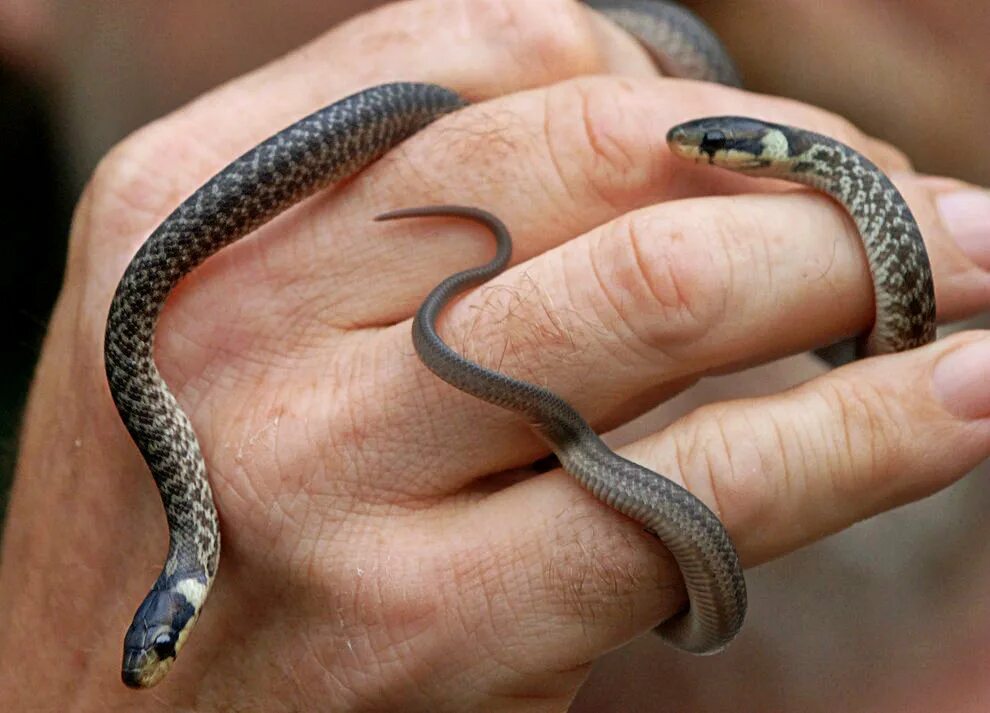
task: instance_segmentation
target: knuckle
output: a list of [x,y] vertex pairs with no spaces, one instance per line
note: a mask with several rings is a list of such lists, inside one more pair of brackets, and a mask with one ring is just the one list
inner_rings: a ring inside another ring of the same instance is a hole
[[545,140],[560,182],[568,196],[582,200],[593,199],[612,209],[627,210],[632,196],[640,195],[660,182],[659,163],[653,158],[663,155],[655,127],[651,127],[648,115],[636,109],[642,103],[632,83],[612,78],[586,77],[564,83],[547,91]]
[[144,232],[155,222],[163,217],[182,197],[182,178],[173,171],[161,171],[162,156],[175,156],[182,148],[176,145],[180,143],[170,132],[162,131],[158,124],[152,124],[125,139],[110,150],[97,165],[85,189],[92,227],[75,238],[84,243],[78,246],[84,254],[98,247],[89,243],[96,237],[100,245],[110,249],[132,245],[135,233]]
[[669,210],[648,210],[637,212],[613,223],[603,236],[592,258],[602,266],[594,270],[600,285],[613,319],[651,350],[662,350],[667,357],[678,359],[725,321],[734,293],[735,270],[725,244],[727,234],[718,218],[703,226],[699,224],[693,211]]
[[838,493],[854,497],[866,487],[881,486],[891,472],[892,457],[903,437],[903,420],[897,410],[894,401],[886,397],[882,390],[864,381],[836,378],[825,380],[816,393],[833,419],[825,421],[814,457],[817,467],[831,474],[833,486]]
[[465,16],[477,27],[480,37],[495,35],[500,45],[520,67],[539,81],[539,77],[559,78],[577,73],[592,71],[597,64],[597,56],[587,17],[578,4],[567,0],[542,0],[536,3],[529,0],[461,0]]
[[767,521],[769,505],[777,500],[767,492],[778,480],[774,477],[787,462],[780,432],[776,429],[766,430],[756,420],[747,417],[745,410],[734,409],[725,404],[717,403],[700,407],[678,421],[674,433],[673,445],[677,466],[686,488],[706,502],[731,530],[745,531]]

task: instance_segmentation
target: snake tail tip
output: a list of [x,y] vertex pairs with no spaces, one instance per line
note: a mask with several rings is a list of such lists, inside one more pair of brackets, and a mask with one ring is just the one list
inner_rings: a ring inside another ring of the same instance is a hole
[[396,209],[382,213],[374,217],[374,221],[378,222],[382,222],[407,218],[422,217],[454,217],[474,212],[476,210],[464,206],[448,205],[431,205],[429,206],[420,206]]

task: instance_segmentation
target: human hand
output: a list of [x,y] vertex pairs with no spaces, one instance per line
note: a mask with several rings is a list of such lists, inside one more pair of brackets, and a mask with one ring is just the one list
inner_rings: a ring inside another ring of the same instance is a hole
[[[900,153],[813,107],[707,85],[654,79],[636,45],[570,2],[436,2],[397,4],[344,26],[295,54],[208,96],[132,137],[105,160],[79,205],[66,281],[34,386],[0,572],[0,657],[25,664],[3,668],[0,690],[11,708],[57,707],[66,695],[81,709],[160,708],[562,710],[597,657],[676,611],[682,603],[676,568],[637,526],[602,506],[558,471],[530,478],[523,468],[544,451],[519,420],[446,387],[418,364],[409,342],[408,318],[438,279],[489,254],[489,237],[465,225],[374,227],[370,217],[389,208],[443,201],[485,205],[514,228],[517,266],[451,308],[441,329],[468,356],[557,390],[603,429],[627,420],[699,378],[811,348],[869,328],[872,307],[869,278],[854,227],[839,208],[823,197],[675,162],[663,144],[667,127],[702,114],[757,114],[834,135],[894,172],[929,241],[943,319],[956,319],[986,306],[986,275],[955,244],[938,217],[937,200],[965,186],[912,175]],[[158,334],[158,364],[197,428],[209,465],[226,538],[218,583],[194,636],[167,682],[150,695],[118,688],[119,640],[160,561],[164,531],[157,495],[112,408],[102,376],[100,337],[112,289],[136,247],[176,203],[234,156],[300,115],[363,86],[397,78],[439,82],[482,102],[433,125],[345,186],[308,201],[193,273],[170,300]],[[951,481],[987,456],[982,385],[987,341],[972,332],[912,353],[866,360],[775,397],[709,406],[622,452],[690,487],[723,517],[747,565],[756,564]],[[640,74],[639,78],[581,76],[610,71]]]

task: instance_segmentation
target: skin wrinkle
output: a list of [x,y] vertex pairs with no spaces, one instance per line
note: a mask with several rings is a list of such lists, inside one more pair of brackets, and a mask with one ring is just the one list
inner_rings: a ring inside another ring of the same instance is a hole
[[[576,85],[579,100],[584,142],[590,150],[591,165],[583,173],[581,185],[591,189],[599,200],[607,207],[618,213],[620,208],[616,200],[608,196],[604,186],[611,183],[614,175],[623,175],[630,167],[635,168],[636,163],[630,156],[628,152],[624,152],[620,141],[608,141],[608,134],[598,128],[595,96],[600,92],[596,85],[589,85],[586,91],[582,91],[581,85]],[[600,177],[603,173],[609,176],[609,181],[602,183]],[[603,106],[610,106],[610,97],[606,97]],[[615,151],[609,150],[605,143],[611,144]],[[604,162],[606,171],[602,171],[600,164]]]
[[[721,478],[735,478],[731,447],[719,409],[715,407],[707,407],[710,424],[709,435],[703,453],[704,466],[700,471],[680,473],[686,487],[694,494],[704,500],[720,519],[724,519],[729,511],[724,507],[721,495],[719,478],[714,474],[719,473]],[[709,497],[705,499],[699,486],[699,477],[704,477],[705,492]],[[718,443],[717,449],[711,448],[712,436]],[[715,458],[720,459],[725,468],[720,468]]]
[[[722,272],[717,267],[710,269],[717,256],[723,257],[727,266],[732,264],[726,252],[709,251],[705,253],[706,266],[702,268],[696,264],[699,253],[693,239],[683,230],[672,227],[663,239],[651,241],[661,249],[656,274],[664,276],[662,280],[649,279],[653,271],[641,272],[642,278],[655,298],[662,317],[664,344],[653,343],[654,350],[659,350],[665,359],[675,364],[683,363],[671,352],[681,348],[680,344],[693,345],[702,340],[714,326],[723,321],[726,302],[724,280],[713,291],[710,276]],[[629,241],[638,251],[643,243],[637,221],[633,218],[629,223]],[[714,313],[709,316],[712,291],[723,294]],[[656,286],[658,282],[668,286],[672,292],[672,299]]]
[[[668,468],[660,468],[664,476],[683,486],[706,503],[723,521],[731,532],[734,528],[730,511],[723,510],[716,490],[715,473],[728,473],[732,467],[724,438],[717,423],[719,418],[718,405],[707,405],[699,408],[676,421],[668,427],[668,432],[682,436],[671,439],[672,453],[677,470],[672,471]],[[714,455],[711,448],[712,435],[716,436],[722,448],[722,455],[727,467],[720,467],[712,461]],[[707,494],[699,488],[698,471],[694,464],[699,458],[705,463],[702,469],[706,475]],[[707,424],[709,419],[715,422],[713,427],[705,428],[700,424]],[[683,589],[678,593],[683,595]]]
[[[626,331],[636,338],[639,336],[624,317],[624,311],[622,307],[622,300],[615,297],[599,267],[599,261],[596,257],[596,248],[601,248],[607,239],[600,236],[594,244],[589,244],[586,253],[586,261],[593,277],[597,293],[605,298],[604,305],[595,300],[591,302],[598,322],[602,325],[601,332],[596,342],[611,352],[614,348],[610,346],[610,342],[619,340],[609,340],[608,335],[616,335],[618,330],[613,327],[617,317],[620,326],[626,327]],[[609,306],[610,315],[606,316],[603,307]],[[609,239],[608,244],[613,244]]]
[[[582,9],[575,3],[562,0],[544,0],[539,5],[540,15],[535,19],[531,0],[466,0],[463,4],[465,15],[474,19],[484,27],[498,28],[500,40],[504,41],[507,33],[516,66],[528,73],[534,64],[547,76],[558,75],[557,67],[580,67],[577,73],[583,73],[592,67],[598,53],[585,48],[595,48],[594,37]],[[488,22],[488,18],[494,15],[499,9],[503,18],[502,22]]]
[[[899,420],[890,413],[890,402],[881,392],[865,385],[839,382],[835,385],[843,390],[831,399],[835,404],[847,439],[847,443],[839,444],[849,463],[855,462],[865,452],[870,463],[865,469],[867,479],[882,486],[887,474],[881,464],[888,462],[886,455],[892,450],[887,443],[903,440],[898,435],[885,433]],[[845,486],[840,479],[835,479],[839,494],[847,497],[852,488]]]
[[[560,203],[558,212],[562,215],[567,215],[567,211],[564,209],[568,202],[573,203],[577,197],[573,190],[571,181],[566,178],[568,174],[555,147],[556,142],[552,139],[556,134],[553,128],[552,121],[553,113],[551,103],[556,98],[554,92],[548,91],[544,93],[543,112],[543,140],[553,172],[556,178],[556,182],[563,190],[565,198],[570,200],[555,199],[552,191],[547,188],[546,195],[554,203]],[[569,116],[565,112],[562,116]]]
[[[773,448],[765,446],[756,448],[759,458],[759,465],[755,470],[756,474],[760,476],[758,485],[754,483],[750,488],[771,489],[779,492],[784,491],[796,492],[797,474],[807,470],[793,468],[790,463],[791,458],[788,449],[788,441],[785,437],[784,430],[774,413],[768,413],[766,419],[772,430],[773,443],[781,450],[775,452]],[[743,527],[748,523],[760,522],[760,518],[757,513],[757,517],[741,518]],[[773,457],[765,458],[763,454],[765,450],[769,450],[771,454],[780,453],[780,461],[775,461]],[[758,420],[753,429],[754,434],[760,433]],[[801,486],[802,490],[807,490],[807,483],[802,481]],[[759,533],[759,528],[753,528],[755,532]],[[774,477],[767,477],[770,473]],[[752,421],[747,417],[747,422]],[[798,456],[802,455],[799,450]]]
[[[672,365],[676,365],[681,361],[673,357],[665,343],[673,336],[675,342],[684,339],[686,335],[698,332],[698,336],[689,337],[692,341],[696,340],[709,329],[694,308],[685,284],[693,281],[690,276],[685,281],[680,275],[691,275],[691,268],[683,271],[677,267],[683,263],[677,256],[677,249],[688,245],[684,233],[673,227],[651,243],[663,245],[658,267],[651,270],[650,261],[643,256],[644,230],[638,213],[626,220],[625,241],[633,258],[639,282],[645,286],[655,306],[659,308],[664,326],[660,334],[652,339],[637,329],[633,320],[620,313],[629,331],[652,355],[651,361],[656,362],[657,355],[668,364],[668,375]],[[674,300],[670,300],[657,285],[660,281],[672,288]],[[679,315],[684,313],[690,317],[691,326]],[[647,219],[651,228],[657,222]],[[658,280],[661,274],[667,279]],[[681,337],[674,336],[679,333],[684,333]],[[632,314],[637,314],[638,310],[633,310]]]
[[[498,591],[506,593],[512,588],[506,588],[501,580],[515,575],[515,568],[510,568],[500,576],[495,576],[493,570],[496,564],[490,551],[474,548],[455,552],[450,555],[451,564],[450,568],[454,577],[452,593],[441,591],[441,595],[445,595],[444,610],[456,614],[444,618],[447,629],[452,624],[458,625],[454,640],[467,642],[470,649],[479,646],[484,653],[480,660],[491,662],[497,661],[502,637],[503,628],[499,626],[495,610]],[[462,595],[476,589],[483,593],[479,601],[484,602],[483,611],[470,611],[459,605],[458,601],[468,601]],[[479,630],[486,622],[490,636],[479,636]],[[509,614],[513,616],[511,608]]]
[[[589,309],[594,311],[595,321],[584,319],[581,325],[588,335],[589,341],[603,349],[605,353],[616,365],[628,370],[637,369],[645,359],[638,361],[629,358],[630,351],[637,357],[633,348],[622,339],[618,329],[614,325],[618,316],[619,326],[629,327],[623,319],[618,307],[613,302],[612,291],[607,288],[596,258],[602,252],[607,262],[612,263],[611,256],[603,248],[612,248],[614,244],[604,232],[599,232],[595,239],[587,242],[586,249],[582,253],[583,260],[590,269],[597,287],[597,293],[606,298],[604,304],[597,300],[590,300]],[[606,305],[610,314],[606,315]],[[633,337],[639,336],[633,333]]]

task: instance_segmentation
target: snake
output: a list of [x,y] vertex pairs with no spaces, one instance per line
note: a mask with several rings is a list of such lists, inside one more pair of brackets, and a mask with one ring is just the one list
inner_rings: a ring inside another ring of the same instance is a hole
[[[397,81],[364,89],[303,117],[235,159],[179,204],[148,236],[125,268],[109,306],[104,341],[104,365],[112,401],[157,485],[168,528],[168,548],[162,570],[136,611],[124,638],[121,677],[126,686],[146,689],[165,679],[199,618],[216,577],[220,556],[219,519],[201,447],[191,422],[161,376],[154,360],[155,332],[165,301],[176,285],[212,255],[254,231],[300,201],[360,172],[394,147],[442,117],[469,104],[456,92],[437,84]],[[555,395],[455,358],[435,333],[434,318],[452,292],[501,268],[512,249],[508,233],[493,216],[475,212],[463,215],[486,222],[499,240],[498,258],[468,278],[453,276],[434,291],[417,315],[414,341],[427,366],[476,395],[535,415],[534,424],[571,474],[587,483],[594,496],[635,519],[673,551],[687,588],[688,606],[656,629],[673,646],[698,654],[718,652],[736,636],[746,612],[746,591],[740,560],[722,524],[700,500],[664,477],[610,452],[577,412]],[[681,155],[747,171],[745,155],[763,171],[787,163],[780,177],[831,187],[858,221],[874,271],[877,315],[870,343],[873,348],[894,350],[922,342],[933,328],[916,326],[919,320],[933,320],[934,300],[923,244],[903,200],[879,172],[851,150],[791,128],[759,129],[756,123],[739,132],[734,126],[699,126],[672,131]],[[633,34],[667,70],[684,77],[738,86],[739,76],[714,34],[692,14],[670,1],[593,0],[588,3]]]

